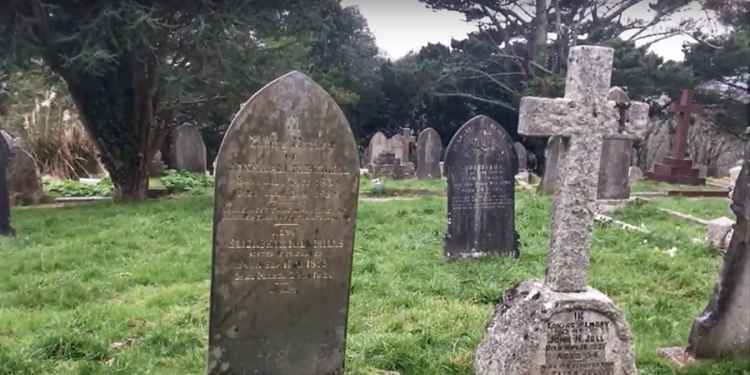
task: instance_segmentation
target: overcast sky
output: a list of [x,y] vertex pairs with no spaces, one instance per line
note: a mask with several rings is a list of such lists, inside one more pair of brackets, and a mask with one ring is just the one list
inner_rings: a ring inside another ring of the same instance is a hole
[[[378,46],[391,58],[398,58],[403,56],[411,50],[417,51],[429,42],[450,45],[451,38],[462,39],[476,27],[463,21],[463,14],[445,11],[437,12],[427,8],[417,0],[342,0],[344,6],[354,5],[359,6],[362,13],[367,19],[371,30],[376,37]],[[684,58],[680,48],[688,37],[676,37],[671,39],[655,44],[653,50],[660,55],[668,59],[680,60]],[[697,5],[678,16],[677,19],[687,16],[704,16]],[[633,17],[648,11],[646,0],[642,5],[629,12],[625,15]]]

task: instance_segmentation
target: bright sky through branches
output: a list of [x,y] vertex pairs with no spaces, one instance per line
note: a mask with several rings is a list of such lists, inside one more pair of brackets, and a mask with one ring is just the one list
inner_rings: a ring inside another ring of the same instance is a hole
[[[353,5],[359,6],[362,13],[367,19],[370,27],[376,38],[378,46],[392,58],[398,58],[403,56],[411,50],[417,51],[423,46],[430,42],[435,43],[440,42],[449,46],[451,38],[462,39],[470,32],[475,30],[475,25],[464,22],[462,13],[443,11],[437,12],[427,8],[417,0],[343,0],[342,4],[346,6]],[[667,59],[682,60],[683,56],[681,50],[683,42],[691,40],[684,36],[679,36],[654,44],[652,50]],[[672,23],[676,23],[685,17],[695,17],[706,18],[698,5],[676,15]],[[647,0],[626,14],[626,16],[635,17],[641,14],[649,12],[647,5]]]

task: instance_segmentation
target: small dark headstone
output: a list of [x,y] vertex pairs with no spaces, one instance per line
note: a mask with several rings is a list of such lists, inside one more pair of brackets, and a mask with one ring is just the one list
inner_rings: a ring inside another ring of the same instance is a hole
[[474,258],[492,255],[519,256],[514,220],[514,175],[517,169],[516,158],[511,138],[499,124],[485,116],[477,116],[460,128],[451,141],[447,149],[445,159],[448,182],[448,223],[445,239],[445,253],[448,258]]
[[418,138],[417,153],[417,177],[420,179],[430,179],[441,178],[440,163],[443,150],[442,141],[438,132],[432,128],[427,128],[420,133]]
[[630,198],[630,192],[629,169],[633,151],[633,139],[624,137],[616,137],[612,136],[604,140],[602,147],[602,152],[598,188],[598,199],[605,200],[625,200]]
[[9,143],[3,135],[0,135],[0,236],[13,236],[15,232],[10,223],[10,205],[7,178],[7,171],[10,160],[10,155],[11,149]]
[[357,148],[348,121],[333,99],[317,84],[301,73],[293,72],[280,78],[263,88],[242,107],[226,134],[217,159],[208,375],[262,374],[267,375],[339,375],[344,373],[344,355],[359,176]]
[[545,150],[545,165],[543,177],[538,189],[539,193],[547,195],[554,195],[556,191],[558,183],[558,173],[561,160],[564,156],[566,144],[564,136],[553,136],[549,139],[547,147]]
[[750,167],[749,152],[737,181],[731,207],[737,218],[732,238],[724,258],[724,265],[710,301],[702,314],[694,321],[689,338],[688,353],[699,359],[716,359],[726,356],[732,356],[750,359]]
[[173,169],[187,171],[202,174],[206,173],[207,169],[207,153],[205,144],[201,133],[197,126],[185,124],[174,129],[171,135],[171,141],[169,147],[169,167]]

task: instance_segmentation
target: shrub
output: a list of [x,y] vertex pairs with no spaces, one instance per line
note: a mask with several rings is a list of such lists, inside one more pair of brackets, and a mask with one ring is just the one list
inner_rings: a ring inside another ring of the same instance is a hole
[[103,179],[95,185],[84,184],[78,181],[70,180],[55,180],[44,178],[43,180],[45,191],[54,196],[63,197],[91,197],[95,196],[100,197],[107,197],[112,196],[112,189],[113,187],[111,179],[107,178]]
[[170,193],[193,193],[198,194],[206,192],[213,187],[214,183],[213,177],[201,174],[196,174],[185,171],[167,170],[166,175],[161,178],[161,181]]

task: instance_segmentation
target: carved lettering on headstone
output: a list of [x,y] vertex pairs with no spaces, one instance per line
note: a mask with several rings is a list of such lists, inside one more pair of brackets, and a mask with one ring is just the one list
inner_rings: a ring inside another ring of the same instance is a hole
[[445,253],[448,258],[473,258],[491,255],[518,256],[518,250],[514,216],[514,177],[517,169],[515,152],[510,137],[500,125],[487,116],[478,116],[468,122],[455,134],[446,151],[446,164],[448,180],[448,223],[445,239]]
[[303,74],[293,72],[269,84],[250,99],[236,116],[224,139],[217,161],[213,262],[208,375],[264,374],[335,375],[343,374],[347,316],[359,177],[357,148],[348,123],[342,111],[323,89]]

